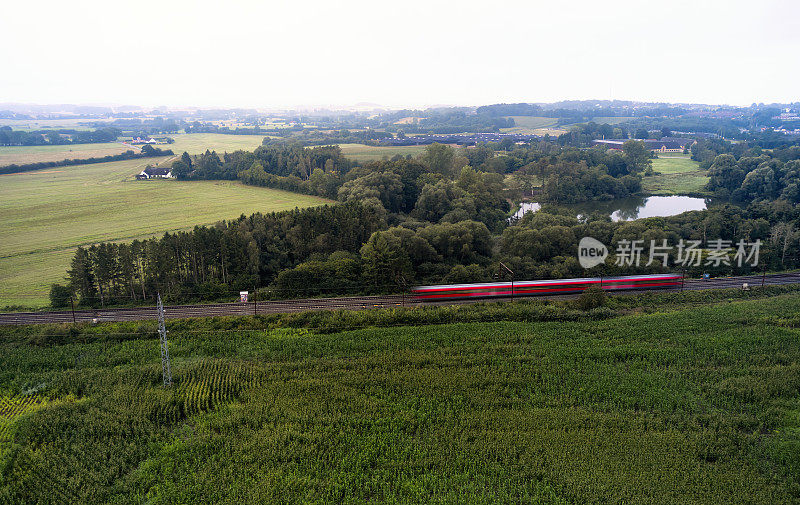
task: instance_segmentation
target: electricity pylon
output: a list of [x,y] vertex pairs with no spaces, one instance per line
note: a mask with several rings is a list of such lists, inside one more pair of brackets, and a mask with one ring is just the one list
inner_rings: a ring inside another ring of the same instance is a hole
[[158,309],[159,327],[160,343],[163,378],[164,386],[167,387],[172,385],[172,380],[169,356],[168,352],[167,331],[165,327],[164,310],[159,292],[158,297],[158,303],[157,307]]

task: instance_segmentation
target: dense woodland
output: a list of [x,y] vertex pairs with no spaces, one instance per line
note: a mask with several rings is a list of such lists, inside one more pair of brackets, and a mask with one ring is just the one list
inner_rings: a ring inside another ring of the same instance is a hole
[[[247,184],[272,187],[337,199],[379,198],[389,212],[411,213],[424,186],[460,177],[462,167],[483,173],[501,175],[514,174],[515,183],[531,191],[536,181],[542,181],[541,200],[553,203],[608,199],[631,196],[641,190],[641,174],[651,169],[651,155],[641,143],[632,141],[625,144],[623,152],[598,149],[584,150],[559,146],[549,142],[520,146],[497,144],[458,149],[446,145],[432,144],[416,159],[398,157],[361,166],[344,157],[337,145],[308,148],[284,144],[262,146],[253,152],[238,151],[224,154],[221,161],[218,154],[210,151],[195,157],[185,154],[173,164],[173,174],[180,179],[239,179]],[[403,206],[389,201],[403,192]],[[401,178],[400,184],[391,184],[393,177]],[[453,197],[444,197],[442,206]]]
[[[640,174],[650,168],[650,153],[638,142],[628,142],[622,152],[563,147],[550,143],[497,152],[488,145],[464,150],[434,143],[418,158],[397,157],[360,165],[342,156],[338,147],[263,146],[252,152],[240,151],[219,156],[211,151],[195,157],[184,154],[172,169],[182,179],[238,179],[246,183],[306,192],[338,200],[339,204],[264,215],[256,214],[211,226],[126,244],[103,243],[77,250],[65,286],[54,286],[53,304],[64,305],[72,295],[85,305],[103,305],[149,299],[159,292],[170,301],[225,299],[238,289],[258,290],[261,297],[287,297],[396,291],[413,284],[492,280],[503,261],[519,279],[572,277],[585,274],[575,257],[578,239],[590,235],[609,245],[622,239],[667,240],[674,245],[681,239],[706,241],[712,239],[762,241],[761,264],[776,269],[798,267],[800,211],[796,208],[797,162],[766,156],[719,155],[715,161],[710,184],[726,184],[722,167],[732,164],[758,174],[761,183],[769,170],[781,186],[758,192],[763,197],[746,205],[723,204],[673,217],[613,223],[606,215],[575,216],[574,211],[559,208],[558,203],[625,196],[639,192]],[[510,222],[509,195],[537,191],[537,200],[552,203],[516,222]],[[659,262],[647,267],[598,266],[593,273],[613,274],[663,270]],[[699,267],[692,273],[704,271],[731,273],[731,266]],[[751,188],[754,177],[746,174],[741,184]]]

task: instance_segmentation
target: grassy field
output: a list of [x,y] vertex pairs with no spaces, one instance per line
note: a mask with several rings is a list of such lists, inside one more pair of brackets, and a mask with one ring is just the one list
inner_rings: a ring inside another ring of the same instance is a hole
[[379,160],[385,157],[391,158],[396,155],[406,156],[408,155],[415,156],[423,151],[426,146],[370,146],[359,144],[339,144],[344,156],[360,161],[366,161]]
[[[265,323],[251,318],[168,323],[174,385],[169,391],[161,385],[159,352],[153,322],[91,327],[71,333],[66,327],[0,330],[0,388],[6,437],[0,444],[0,503],[469,503],[638,504],[715,503],[788,504],[800,501],[800,329],[800,294],[678,309],[674,311],[559,322],[493,322],[373,328],[319,335],[300,329],[264,329]],[[451,314],[480,308],[434,309]],[[345,313],[330,318],[343,321],[352,316]]]
[[526,116],[509,116],[515,121],[515,125],[520,127],[537,128],[545,128],[555,126],[558,122],[557,118],[538,117]]
[[590,121],[600,124],[605,124],[614,125],[626,122],[636,118],[630,117],[595,117]]
[[[139,151],[141,146],[132,146],[117,142],[111,143],[82,144],[55,146],[0,146],[0,166],[6,165],[50,161],[59,161],[65,159],[79,159],[117,154],[130,150]],[[198,133],[200,134],[173,134],[167,135],[175,140],[175,144],[155,146],[164,149],[170,149],[178,155],[185,151],[191,154],[200,154],[207,149],[215,150],[220,154],[237,150],[247,150],[251,151],[262,144],[264,135],[231,135]]]
[[557,136],[567,132],[567,130],[555,127],[559,120],[556,118],[521,116],[509,116],[515,120],[515,126],[511,128],[502,128],[500,131],[504,133],[530,134],[535,135],[546,135]]
[[658,158],[653,160],[653,170],[661,175],[643,177],[643,188],[645,192],[657,195],[675,195],[698,194],[705,192],[704,187],[709,180],[706,171],[699,169],[699,163],[690,159],[689,155],[675,153],[660,154]]
[[24,146],[0,146],[0,166],[41,162],[60,161],[66,159],[82,159],[119,154],[129,150],[140,151],[138,147],[132,147],[119,142],[112,142],[108,143],[101,143],[66,145]]
[[151,236],[170,230],[185,229],[259,211],[266,212],[322,204],[324,199],[225,181],[136,181],[132,177],[156,158],[87,165],[82,165],[0,176],[0,275],[0,306],[11,305],[37,306],[45,304],[50,284],[63,279],[75,247],[100,241],[112,241]]
[[15,130],[19,130],[28,131],[46,129],[59,129],[92,130],[95,128],[78,124],[82,123],[98,121],[97,119],[24,119],[8,119],[0,118],[0,126],[10,126]]
[[688,173],[702,171],[699,167],[699,163],[691,159],[690,155],[674,153],[659,154],[659,157],[653,160],[653,171],[665,174],[669,174]]
[[206,149],[215,150],[220,154],[224,152],[232,152],[238,150],[244,150],[251,151],[262,144],[265,135],[232,135],[205,133],[194,133],[192,134],[171,134],[167,135],[175,140],[174,144],[167,145],[158,147],[170,149],[178,155],[185,151],[191,154],[202,154]]

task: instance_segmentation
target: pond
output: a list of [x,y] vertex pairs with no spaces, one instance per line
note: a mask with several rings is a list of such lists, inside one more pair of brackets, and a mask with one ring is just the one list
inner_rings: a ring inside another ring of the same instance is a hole
[[[694,210],[703,210],[707,208],[707,199],[685,196],[650,196],[648,197],[634,197],[604,201],[586,202],[563,206],[574,210],[577,216],[585,215],[591,213],[598,213],[609,215],[613,221],[629,221],[637,219],[652,217],[667,217]],[[521,218],[526,212],[536,212],[541,208],[540,204],[533,202],[523,202],[512,218]]]

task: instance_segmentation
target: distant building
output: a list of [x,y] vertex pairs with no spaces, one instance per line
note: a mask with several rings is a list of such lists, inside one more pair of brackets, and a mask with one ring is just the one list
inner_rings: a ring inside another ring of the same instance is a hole
[[[641,140],[650,151],[666,153],[667,152],[683,152],[686,147],[694,143],[694,140],[686,138],[669,137],[665,137],[659,140],[655,140],[651,139]],[[624,143],[632,139],[604,139],[592,141],[594,146],[603,146],[609,149],[621,150]]]
[[175,178],[171,172],[171,168],[147,167],[141,173],[136,176],[136,179],[141,180],[151,179],[156,178]]
[[146,138],[134,137],[129,143],[133,145],[149,144],[151,145],[165,143],[153,138]]

